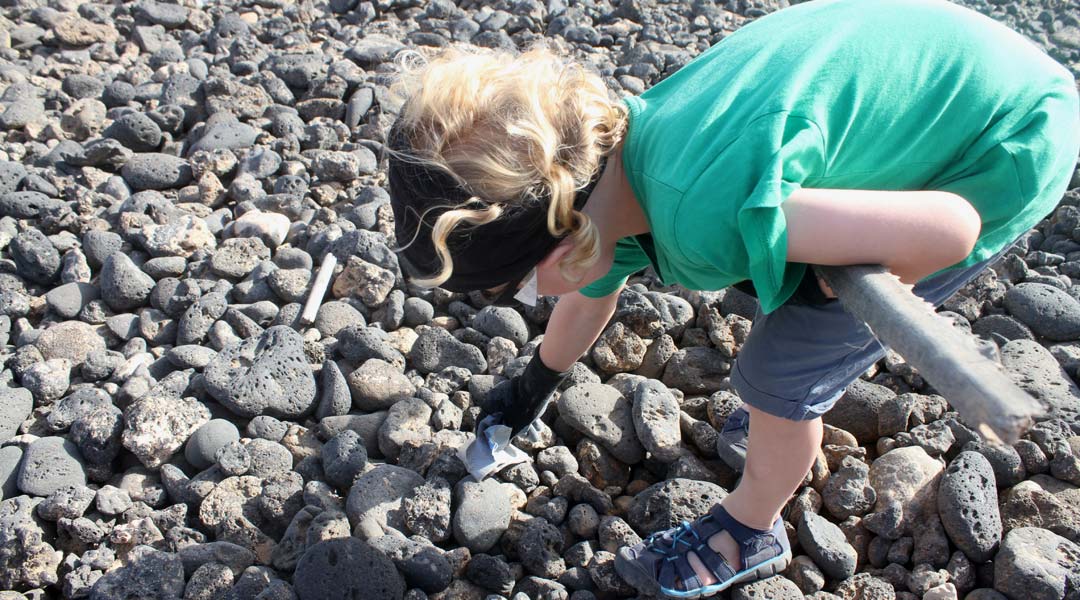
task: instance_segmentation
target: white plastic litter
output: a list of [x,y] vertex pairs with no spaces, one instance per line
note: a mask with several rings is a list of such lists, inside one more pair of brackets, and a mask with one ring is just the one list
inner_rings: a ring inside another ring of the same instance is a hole
[[[529,455],[510,443],[511,427],[497,423],[494,415],[489,415],[478,425],[476,438],[467,445],[461,448],[458,455],[474,479],[481,481],[489,475],[513,464],[532,461]],[[539,433],[533,424],[521,435],[534,436]]]

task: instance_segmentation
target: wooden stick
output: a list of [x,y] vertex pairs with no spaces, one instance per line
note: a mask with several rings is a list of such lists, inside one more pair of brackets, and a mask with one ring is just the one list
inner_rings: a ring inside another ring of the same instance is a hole
[[332,275],[337,264],[337,258],[332,252],[328,252],[324,258],[312,286],[303,310],[300,317],[301,324],[307,325],[314,321],[321,304]]
[[1036,417],[1044,413],[1043,407],[1013,382],[999,364],[980,352],[972,336],[955,327],[936,313],[931,305],[902,285],[897,277],[882,267],[874,265],[846,267],[815,267],[849,312],[866,323],[882,343],[894,349],[924,377],[958,412],[964,421],[989,440],[1012,444],[1033,424]]

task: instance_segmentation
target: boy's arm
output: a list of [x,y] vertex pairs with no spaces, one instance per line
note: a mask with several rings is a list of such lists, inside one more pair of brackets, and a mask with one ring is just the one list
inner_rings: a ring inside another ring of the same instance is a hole
[[618,290],[607,296],[595,299],[584,296],[576,292],[561,296],[549,321],[538,356],[533,356],[524,372],[492,389],[483,402],[481,420],[485,414],[500,414],[502,424],[508,425],[514,435],[525,429],[543,413],[550,397],[568,375],[568,371],[581,355],[588,350],[603,330],[614,311],[619,294]]
[[621,289],[609,295],[596,299],[587,297],[577,292],[566,294],[560,297],[547,324],[543,343],[540,348],[540,355],[545,365],[554,370],[564,371],[570,368],[592,345],[603,331],[614,312]]
[[788,261],[822,265],[881,264],[906,283],[912,284],[924,277],[963,260],[972,251],[981,228],[980,216],[970,204],[960,196],[945,191],[885,191],[801,188],[792,193],[782,206],[786,220]]

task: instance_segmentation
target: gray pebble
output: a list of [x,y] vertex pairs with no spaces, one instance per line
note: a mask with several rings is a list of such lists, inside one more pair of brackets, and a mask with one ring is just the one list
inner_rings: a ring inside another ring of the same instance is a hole
[[293,466],[293,458],[289,450],[280,444],[259,438],[251,440],[244,445],[251,457],[251,466],[249,474],[262,478],[291,470]]
[[487,362],[479,348],[457,340],[446,330],[436,327],[426,327],[421,330],[409,354],[409,363],[423,374],[439,371],[449,366],[463,367],[478,375],[487,371]]
[[111,254],[105,259],[100,276],[101,295],[110,308],[116,311],[125,311],[142,306],[147,300],[155,284],[154,280],[138,268],[127,255],[117,252]]
[[643,446],[653,457],[662,462],[672,462],[684,453],[681,444],[680,411],[679,406],[673,394],[661,382],[654,380],[644,380],[634,391],[632,413],[636,433]]
[[161,145],[162,133],[160,127],[151,119],[142,113],[133,112],[116,119],[102,134],[107,138],[113,139],[135,152],[153,152]]
[[62,91],[75,99],[92,98],[96,98],[100,97],[105,88],[105,84],[98,78],[82,73],[72,73],[64,78],[61,87]]
[[108,466],[119,454],[122,449],[121,437],[124,424],[122,412],[114,406],[110,405],[98,408],[77,418],[71,425],[69,439],[77,445],[80,453],[90,465]]
[[249,125],[240,122],[226,112],[217,113],[207,121],[203,135],[189,147],[189,155],[199,151],[207,151],[219,149],[228,149],[233,150],[250,147],[254,143],[259,131]]
[[77,282],[71,282],[59,286],[46,293],[45,297],[48,307],[58,316],[65,319],[75,319],[88,303],[99,298],[100,294],[98,287],[89,283]]
[[431,545],[392,535],[384,535],[370,540],[371,544],[392,560],[404,577],[408,586],[433,594],[443,591],[450,585],[453,575],[453,568],[441,550]]
[[366,326],[361,323],[348,326],[338,331],[336,337],[338,341],[337,351],[345,358],[358,363],[371,359],[380,359],[389,363],[403,363],[401,355],[389,342],[386,333],[380,329]]
[[994,560],[994,589],[1010,598],[1023,598],[1031,600],[1063,600],[1068,598],[1069,590],[1080,587],[1080,563],[1075,558],[1080,555],[1080,546],[1050,531],[1032,527],[1020,527],[1011,530],[1005,537]]
[[857,555],[855,550],[847,540],[840,528],[813,512],[804,512],[798,527],[798,538],[804,550],[824,572],[833,578],[843,580],[855,573]]
[[251,419],[248,424],[245,432],[251,437],[264,439],[275,442],[279,442],[287,432],[288,426],[280,420],[268,415],[260,415]]
[[26,219],[37,218],[67,206],[65,202],[37,191],[10,191],[0,195],[0,216],[7,216],[19,219]]
[[19,494],[17,483],[19,474],[19,469],[23,454],[22,449],[17,446],[8,446],[4,447],[0,447],[0,494],[4,499],[16,497]]
[[464,481],[460,483],[455,493],[458,507],[452,518],[454,539],[474,553],[485,552],[491,549],[496,543],[509,524],[512,511],[509,497],[500,483],[492,479],[487,479],[481,482]]
[[219,402],[238,415],[248,417],[264,414],[273,416],[294,417],[306,414],[312,407],[316,392],[316,381],[305,356],[303,340],[295,330],[282,326],[276,326],[268,329],[258,337],[253,337],[222,350],[205,370],[207,389]]
[[116,598],[145,598],[180,599],[184,588],[184,573],[181,560],[177,554],[155,550],[149,546],[141,545],[134,548],[125,561],[126,568],[112,570],[101,577],[94,585],[89,596],[90,600],[110,600]]
[[30,415],[33,409],[33,396],[29,391],[21,387],[2,387],[0,391],[0,441],[5,441],[16,435],[21,425]]
[[0,194],[5,194],[16,191],[20,183],[27,175],[26,168],[21,164],[17,162],[7,161],[0,161]]
[[410,327],[414,327],[428,323],[434,316],[434,307],[428,302],[422,298],[410,297],[405,299],[403,306],[403,325]]
[[59,253],[46,236],[36,229],[31,228],[20,233],[11,243],[9,247],[10,254],[16,265],[19,274],[34,282],[42,284],[49,284],[57,277],[61,264],[61,258]]
[[558,406],[560,417],[576,430],[604,445],[616,458],[625,463],[632,464],[639,462],[644,456],[644,450],[635,432],[631,404],[613,387],[601,384],[582,384],[571,387],[558,398]]
[[347,430],[340,433],[323,445],[321,453],[324,471],[329,482],[342,489],[350,488],[358,475],[362,473],[367,463],[367,453],[363,441],[355,431]]
[[133,156],[126,162],[121,170],[121,174],[124,180],[135,190],[159,190],[179,188],[188,184],[192,179],[192,169],[186,160],[175,156],[159,153],[140,153]]
[[94,269],[100,269],[109,255],[120,251],[123,245],[123,239],[117,234],[113,232],[93,229],[86,232],[82,238],[82,246],[89,264]]
[[229,443],[240,439],[239,432],[234,424],[224,419],[213,419],[199,427],[188,439],[185,445],[185,459],[195,467],[201,470],[210,467],[215,461],[215,457],[219,449]]
[[438,544],[448,539],[451,533],[451,491],[448,483],[440,478],[435,478],[412,490],[402,503],[402,510],[404,514],[404,520],[408,530]]
[[423,484],[423,478],[415,472],[404,468],[387,464],[380,464],[357,478],[351,488],[347,499],[346,510],[351,523],[359,523],[370,518],[382,528],[390,527],[399,531],[405,531],[404,515],[401,509],[403,499],[415,488]]
[[1005,293],[1004,305],[1007,310],[1036,333],[1049,339],[1057,341],[1068,341],[1080,338],[1080,302],[1064,292],[1051,286],[1038,283],[1020,283]]
[[938,492],[938,507],[942,523],[952,542],[972,560],[981,563],[991,559],[1001,537],[1002,529],[993,470],[990,464],[983,455],[976,452],[965,451],[960,453],[950,464],[942,477]]
[[327,416],[333,416],[346,415],[352,407],[353,401],[348,382],[335,361],[327,360],[323,364],[319,377],[319,399],[315,414],[315,418],[319,420]]
[[364,327],[366,323],[363,315],[352,305],[339,301],[332,301],[324,304],[318,310],[313,326],[325,337],[336,337],[341,330],[350,326]]
[[25,450],[17,481],[18,489],[24,493],[35,496],[48,496],[59,489],[69,486],[84,486],[86,482],[86,474],[82,459],[75,444],[61,437],[42,437],[31,443]]
[[384,554],[360,539],[347,537],[320,542],[307,549],[297,564],[293,578],[293,586],[299,600],[321,600],[369,597],[390,600],[402,600],[405,592],[405,582],[392,561]]
[[228,476],[239,476],[247,474],[251,468],[252,464],[252,457],[245,445],[236,440],[229,442],[218,448],[214,455],[214,461],[224,474]]
[[100,408],[112,405],[112,400],[107,393],[100,389],[83,387],[77,390],[62,399],[54,405],[53,409],[46,418],[49,427],[54,431],[65,431],[79,418]]
[[357,369],[349,374],[347,378],[353,405],[359,410],[368,412],[388,409],[400,400],[413,397],[416,390],[412,382],[395,366],[382,360],[373,358],[366,361]]
[[487,306],[480,310],[473,319],[471,326],[489,337],[502,337],[513,341],[516,346],[521,347],[528,341],[528,327],[520,313],[512,308],[508,307]]

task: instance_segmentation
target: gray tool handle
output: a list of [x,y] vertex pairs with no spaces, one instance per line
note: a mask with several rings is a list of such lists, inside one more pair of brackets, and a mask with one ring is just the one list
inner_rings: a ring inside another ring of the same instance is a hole
[[960,330],[935,313],[931,305],[915,295],[883,267],[874,265],[839,267],[814,267],[840,300],[847,311],[867,324],[881,342],[896,351],[924,377],[958,412],[964,421],[989,440],[1013,444],[1033,423],[1035,417],[1043,413],[1041,405],[1016,385],[997,363],[980,352],[972,336]]

